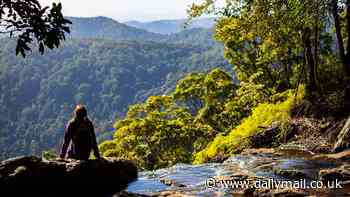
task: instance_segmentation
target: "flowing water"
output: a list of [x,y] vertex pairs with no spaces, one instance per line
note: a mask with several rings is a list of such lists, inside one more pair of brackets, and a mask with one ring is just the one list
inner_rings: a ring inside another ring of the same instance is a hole
[[[233,175],[242,174],[249,175],[249,177],[259,177],[268,180],[284,180],[299,181],[301,177],[308,183],[314,180],[318,181],[318,173],[320,169],[336,167],[341,164],[328,161],[312,160],[312,154],[307,152],[299,151],[283,151],[275,152],[263,151],[261,152],[257,151],[252,153],[233,156],[222,163],[210,163],[199,165],[178,164],[172,167],[164,169],[160,169],[153,172],[143,172],[139,173],[139,180],[128,186],[128,191],[141,194],[152,194],[165,191],[179,191],[182,193],[197,196],[232,196],[233,190],[227,187],[219,187],[209,188],[206,184],[207,180],[216,177],[230,177]],[[342,190],[320,191],[316,190],[312,193],[317,196],[347,196],[346,192],[343,188]],[[286,177],[285,174],[277,172],[298,172],[293,179],[293,174]],[[163,180],[172,180],[171,184],[163,184]]]

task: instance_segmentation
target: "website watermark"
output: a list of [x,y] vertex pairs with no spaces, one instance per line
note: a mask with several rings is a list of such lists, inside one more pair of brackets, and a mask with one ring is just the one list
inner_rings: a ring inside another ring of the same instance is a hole
[[251,188],[262,189],[283,189],[287,188],[300,189],[342,189],[341,182],[337,180],[333,181],[314,181],[316,180],[310,181],[305,179],[295,180],[279,180],[271,178],[267,179],[248,180],[244,180],[224,179],[223,180],[212,178],[207,179],[205,184],[208,189],[221,189],[219,188],[228,189],[247,189]]

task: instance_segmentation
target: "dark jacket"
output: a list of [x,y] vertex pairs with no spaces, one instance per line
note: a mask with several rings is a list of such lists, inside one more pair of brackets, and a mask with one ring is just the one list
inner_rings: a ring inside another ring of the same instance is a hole
[[87,118],[81,120],[75,119],[71,120],[67,125],[65,131],[64,141],[61,152],[60,157],[63,158],[67,155],[66,154],[69,146],[68,154],[68,158],[72,158],[82,160],[88,160],[92,149],[96,158],[100,158],[100,157],[93,125],[91,121]]

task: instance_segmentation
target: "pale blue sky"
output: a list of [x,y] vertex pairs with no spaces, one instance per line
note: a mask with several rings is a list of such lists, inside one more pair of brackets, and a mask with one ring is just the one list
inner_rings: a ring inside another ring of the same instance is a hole
[[171,19],[186,18],[186,10],[193,2],[197,2],[200,0],[38,0],[45,5],[49,5],[53,2],[61,2],[63,6],[63,11],[64,15],[69,16],[79,16],[83,17],[100,16],[105,16],[110,17],[121,22],[132,20],[147,21],[163,19]]

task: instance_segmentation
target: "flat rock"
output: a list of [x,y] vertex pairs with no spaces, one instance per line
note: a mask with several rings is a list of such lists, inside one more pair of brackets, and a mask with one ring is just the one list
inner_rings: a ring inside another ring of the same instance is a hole
[[19,193],[23,195],[29,193],[34,194],[30,196],[36,196],[33,192],[39,191],[42,193],[46,191],[56,195],[62,193],[66,196],[75,192],[81,194],[83,190],[88,193],[95,192],[106,194],[112,194],[120,191],[126,188],[128,184],[136,180],[138,175],[137,168],[132,162],[118,159],[107,158],[107,159],[82,161],[69,159],[67,160],[56,159],[58,160],[46,160],[33,156],[27,157],[19,157],[3,161],[0,164],[0,193],[12,193],[17,194]]

